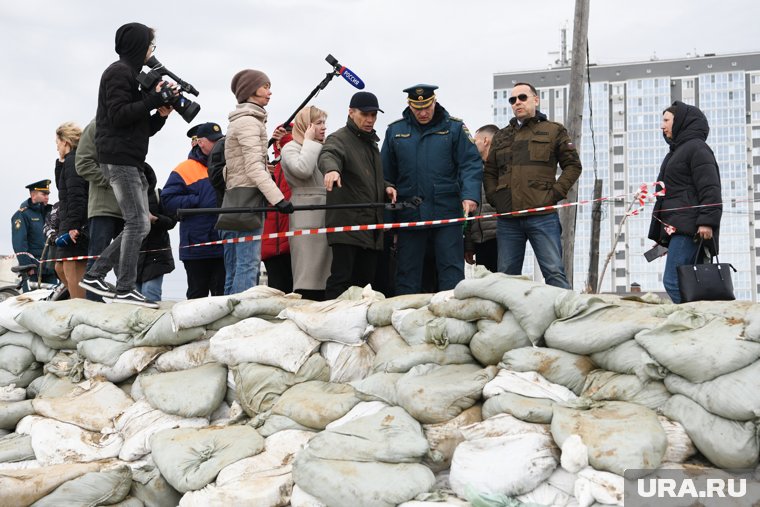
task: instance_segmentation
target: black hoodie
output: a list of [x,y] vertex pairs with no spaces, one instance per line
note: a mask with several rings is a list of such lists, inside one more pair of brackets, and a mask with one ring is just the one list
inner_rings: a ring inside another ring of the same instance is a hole
[[118,28],[115,38],[115,49],[120,59],[113,63],[103,72],[100,83],[96,118],[97,128],[95,140],[100,163],[141,167],[147,154],[150,137],[163,127],[166,120],[157,113],[151,115],[150,112],[162,104],[158,94],[141,91],[136,78],[144,63],[151,40],[151,30],[146,26],[139,23],[130,23]]
[[[665,196],[657,198],[650,227],[649,238],[664,246],[669,243],[670,237],[665,231],[665,225],[653,217],[658,217],[661,221],[675,228],[675,234],[694,236],[701,225],[712,227],[715,240],[713,254],[718,252],[718,234],[722,212],[721,185],[718,165],[711,149],[706,142],[709,132],[709,126],[706,118],[699,108],[675,100],[676,110],[673,121],[671,139],[665,138],[670,146],[670,150],[663,160],[657,180],[665,183]],[[692,207],[699,205],[711,205],[699,208]],[[712,249],[713,245],[707,245]]]

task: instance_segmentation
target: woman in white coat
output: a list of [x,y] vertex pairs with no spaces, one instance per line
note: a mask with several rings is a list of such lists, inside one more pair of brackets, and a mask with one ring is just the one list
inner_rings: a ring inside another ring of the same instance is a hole
[[[327,113],[313,106],[307,106],[296,115],[292,128],[293,141],[284,146],[281,156],[281,165],[292,192],[291,201],[294,205],[323,205],[327,202],[323,176],[316,165],[326,134],[326,121]],[[289,238],[294,291],[309,299],[319,301],[323,300],[326,281],[330,273],[332,258],[332,254],[325,234],[309,235]],[[301,210],[290,216],[290,230],[317,228],[325,227],[325,210]]]

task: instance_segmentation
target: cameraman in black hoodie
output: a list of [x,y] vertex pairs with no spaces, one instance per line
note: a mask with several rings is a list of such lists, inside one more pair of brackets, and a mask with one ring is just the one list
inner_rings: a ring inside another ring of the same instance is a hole
[[[97,128],[95,140],[101,170],[113,189],[125,222],[124,229],[102,253],[80,282],[80,286],[104,297],[107,302],[119,302],[157,308],[157,303],[146,299],[135,287],[140,246],[150,229],[147,179],[142,171],[149,144],[149,138],[162,128],[172,109],[168,104],[168,100],[159,93],[164,81],[158,83],[155,90],[144,90],[138,85],[137,77],[142,67],[155,51],[154,30],[137,22],[120,26],[115,35],[115,49],[120,59],[112,64],[103,72],[100,82],[96,118]],[[108,272],[118,264],[116,287],[108,284],[104,279]],[[175,86],[174,93],[179,93]]]

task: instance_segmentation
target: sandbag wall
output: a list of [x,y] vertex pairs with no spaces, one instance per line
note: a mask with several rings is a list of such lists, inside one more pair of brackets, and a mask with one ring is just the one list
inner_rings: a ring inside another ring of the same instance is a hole
[[760,369],[760,305],[738,302],[677,305],[584,295],[500,274],[484,273],[446,292],[385,298],[368,288],[352,288],[338,300],[316,303],[261,286],[234,296],[185,301],[157,310],[82,301],[43,302],[24,295],[0,303],[0,465],[0,505],[239,505],[313,507],[325,506],[464,505],[493,501],[549,505],[622,504],[622,473],[629,468],[679,467],[686,462],[730,468],[757,467],[760,400],[756,379]]

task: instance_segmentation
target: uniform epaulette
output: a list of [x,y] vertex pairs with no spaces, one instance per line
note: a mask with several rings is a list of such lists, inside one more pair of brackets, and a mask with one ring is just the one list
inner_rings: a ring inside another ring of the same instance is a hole
[[389,126],[402,121],[404,120],[403,116],[402,118],[400,118],[388,124]]
[[19,208],[18,212],[23,212],[28,208],[26,207],[23,207]]
[[463,122],[463,119],[456,117],[450,116],[449,119],[453,121],[462,122]]

